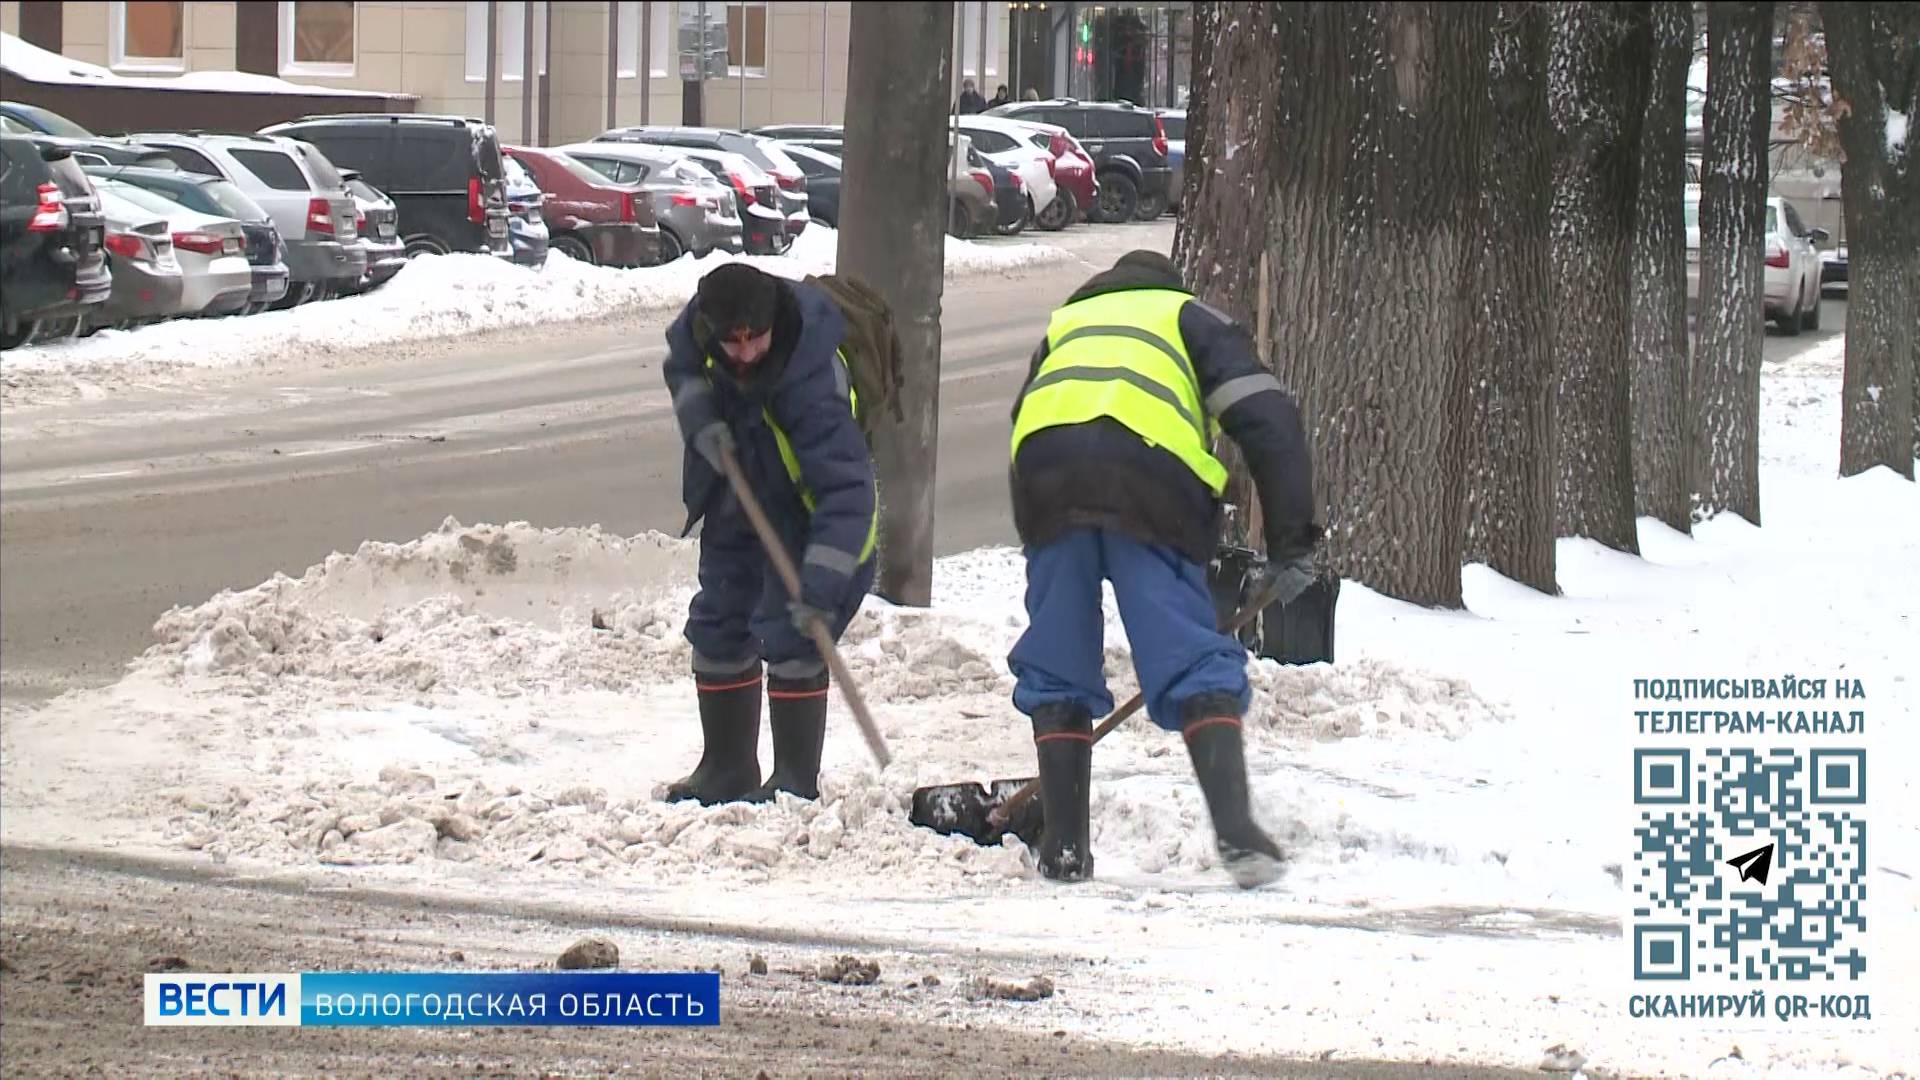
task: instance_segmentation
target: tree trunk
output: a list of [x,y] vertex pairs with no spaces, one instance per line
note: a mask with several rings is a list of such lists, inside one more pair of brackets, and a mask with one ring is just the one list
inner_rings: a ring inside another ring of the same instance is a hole
[[1426,605],[1459,607],[1470,323],[1477,318],[1477,186],[1485,121],[1491,3],[1279,4],[1272,48],[1278,55],[1275,181],[1269,206],[1275,366],[1301,400],[1315,459],[1317,495],[1328,530],[1324,568],[1390,596]]
[[[1842,189],[1850,267],[1839,475],[1849,476],[1883,465],[1912,480],[1920,449],[1920,158],[1911,126],[1920,116],[1920,6],[1907,3],[1822,4],[1834,89],[1850,108],[1837,125],[1845,155]],[[1903,139],[1893,140],[1903,124],[1908,128]]]
[[945,231],[947,216],[947,88],[955,5],[935,1],[854,5],[850,33],[847,101],[862,103],[847,114],[844,199],[863,210],[842,222],[837,249],[837,272],[859,276],[880,292],[891,308],[904,352],[902,398],[904,423],[883,423],[876,432],[875,453],[882,508],[882,545],[876,592],[894,603],[923,607],[931,604],[935,477]]
[[1575,2],[1556,6],[1551,35],[1548,104],[1553,150],[1552,340],[1555,359],[1556,534],[1588,537],[1616,550],[1638,554],[1631,447],[1630,304],[1640,136],[1650,76],[1651,29],[1648,3]]
[[1690,442],[1686,436],[1691,417],[1687,404],[1686,243],[1684,218],[1686,77],[1692,58],[1693,24],[1691,0],[1657,0],[1652,7],[1653,49],[1650,88],[1640,144],[1641,157],[1633,263],[1631,340],[1633,428],[1633,462],[1636,514],[1654,517],[1683,534],[1691,530]]
[[1472,392],[1463,558],[1483,562],[1503,575],[1547,593],[1558,593],[1555,574],[1552,364],[1549,323],[1551,165],[1547,113],[1548,6],[1531,0],[1509,1],[1499,4],[1489,67],[1490,148],[1483,165],[1480,205],[1484,241],[1479,278],[1487,315],[1476,331],[1470,373]]
[[1768,132],[1771,118],[1770,41],[1772,3],[1717,0],[1708,7],[1708,77],[1703,119],[1705,144],[1700,209],[1698,343],[1692,363],[1689,399],[1693,409],[1695,515],[1698,520],[1729,510],[1756,525],[1761,523],[1758,474],[1759,389],[1764,332],[1763,298]]
[[[1226,2],[1195,5],[1194,93],[1190,103],[1182,220],[1177,228],[1174,256],[1190,289],[1205,301],[1239,321],[1252,334],[1259,314],[1258,267],[1268,242],[1267,211],[1274,137],[1276,56],[1269,46],[1276,10],[1270,3]],[[1221,439],[1215,450],[1230,472],[1224,500],[1234,508],[1222,540],[1235,545],[1262,547],[1257,492],[1232,440]]]

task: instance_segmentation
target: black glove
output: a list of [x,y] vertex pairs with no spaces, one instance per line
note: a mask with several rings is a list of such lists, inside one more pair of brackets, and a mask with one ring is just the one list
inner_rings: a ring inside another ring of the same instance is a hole
[[1255,596],[1269,599],[1269,603],[1288,604],[1295,600],[1315,582],[1316,576],[1311,553],[1302,553],[1280,561],[1268,561],[1255,580]]
[[723,452],[730,453],[734,452],[736,444],[730,429],[723,421],[715,421],[695,434],[692,447],[717,471],[724,472]]

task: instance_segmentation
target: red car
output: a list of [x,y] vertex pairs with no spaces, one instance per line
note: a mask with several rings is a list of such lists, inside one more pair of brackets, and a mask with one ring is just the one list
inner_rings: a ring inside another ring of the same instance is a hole
[[650,195],[635,186],[617,184],[559,152],[520,146],[502,146],[503,152],[523,164],[546,195],[541,211],[550,234],[550,247],[582,262],[619,267],[655,266],[661,255],[660,235]]
[[1086,219],[1088,212],[1097,202],[1099,189],[1092,157],[1066,129],[1057,125],[1029,122],[1017,117],[1037,130],[1031,141],[1035,146],[1043,148],[1053,156],[1053,177],[1060,190],[1072,194],[1074,212],[1065,225]]

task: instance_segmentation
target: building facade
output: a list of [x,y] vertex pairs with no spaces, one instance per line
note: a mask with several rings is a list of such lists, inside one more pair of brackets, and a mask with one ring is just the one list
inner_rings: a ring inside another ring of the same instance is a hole
[[[486,117],[509,142],[550,145],[586,139],[616,125],[695,123],[750,127],[771,123],[841,123],[845,114],[851,3],[774,0],[741,3],[472,0],[468,2],[298,2],[187,0],[180,2],[68,2],[9,0],[0,3],[0,28],[30,44],[125,75],[163,78],[170,74],[229,70],[277,77],[296,83],[415,95],[418,111]],[[954,90],[968,77],[990,98],[1009,67],[1008,3],[956,2]]]

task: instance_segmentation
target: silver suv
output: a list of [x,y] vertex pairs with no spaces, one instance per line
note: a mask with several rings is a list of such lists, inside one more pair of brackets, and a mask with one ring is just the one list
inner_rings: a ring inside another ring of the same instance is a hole
[[128,140],[159,149],[184,170],[225,177],[269,213],[285,244],[290,283],[286,298],[272,306],[279,308],[326,297],[357,283],[366,272],[367,249],[357,241],[357,204],[345,186],[317,176],[296,140],[271,136],[213,133],[143,133]]

